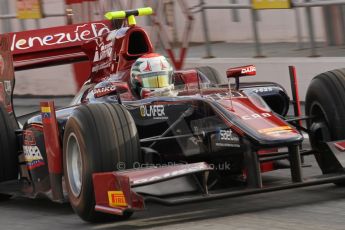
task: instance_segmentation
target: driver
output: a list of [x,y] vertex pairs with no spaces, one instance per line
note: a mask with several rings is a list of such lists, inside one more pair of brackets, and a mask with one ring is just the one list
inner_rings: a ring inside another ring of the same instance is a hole
[[154,96],[173,96],[174,94],[173,90],[174,86],[172,82],[172,75],[173,69],[165,57],[159,54],[155,53],[151,53],[142,56],[136,60],[131,69],[131,86],[134,92],[142,98]]

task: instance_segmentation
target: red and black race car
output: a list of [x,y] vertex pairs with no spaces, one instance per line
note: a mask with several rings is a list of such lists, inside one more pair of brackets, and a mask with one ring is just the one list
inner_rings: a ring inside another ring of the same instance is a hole
[[[214,69],[205,67],[174,72],[172,76],[174,87],[172,96],[154,92],[142,97],[131,86],[130,71],[137,58],[154,53],[154,49],[146,33],[142,28],[135,25],[135,16],[147,15],[153,12],[149,7],[136,10],[113,12],[106,15],[111,20],[0,35],[0,193],[10,195],[17,194],[28,197],[45,196],[56,202],[69,201],[76,213],[85,221],[98,221],[129,218],[134,211],[143,210],[147,201],[173,205],[307,186],[329,183],[343,184],[345,180],[344,169],[339,159],[345,148],[345,134],[344,130],[345,118],[345,70],[336,70],[320,74],[312,80],[306,96],[306,116],[301,116],[294,69],[290,67],[295,117],[287,117],[290,100],[286,92],[280,85],[273,83],[239,83],[239,77],[256,74],[255,67],[251,65],[229,69],[226,74],[228,80],[234,79],[234,84],[221,84],[221,79]],[[75,62],[89,60],[91,67],[90,76],[68,107],[56,110],[53,102],[42,102],[40,111],[21,126],[17,121],[12,104],[14,81],[14,71]],[[282,168],[277,162],[284,159],[288,161],[287,165],[291,170],[291,179],[281,183],[270,184],[262,180],[264,173]],[[302,174],[301,159],[302,155],[314,155],[323,175],[307,178]],[[302,132],[308,133],[312,149],[300,149],[303,138]],[[112,31],[112,22],[119,19],[125,20],[122,27]]]

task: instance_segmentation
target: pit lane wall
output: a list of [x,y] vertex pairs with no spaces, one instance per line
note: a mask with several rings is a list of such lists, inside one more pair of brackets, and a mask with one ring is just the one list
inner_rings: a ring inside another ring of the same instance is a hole
[[[326,71],[338,68],[345,68],[345,57],[320,57],[318,58],[288,57],[282,58],[215,58],[211,59],[193,58],[187,58],[185,64],[185,68],[190,68],[198,66],[210,66],[216,68],[223,77],[223,82],[226,82],[225,72],[227,68],[251,64],[257,65],[257,76],[241,78],[241,81],[270,81],[279,83],[286,89],[291,97],[288,67],[290,65],[296,66],[299,81],[300,99],[304,101],[307,88],[312,78],[318,74]],[[28,94],[39,95],[71,95],[75,94],[77,86],[74,80],[72,68],[68,65],[53,67],[16,72],[16,85],[14,93],[18,95]]]

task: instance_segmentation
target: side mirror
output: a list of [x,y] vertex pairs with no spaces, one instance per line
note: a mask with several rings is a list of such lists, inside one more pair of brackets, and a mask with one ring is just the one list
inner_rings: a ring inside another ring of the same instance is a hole
[[[252,76],[256,75],[256,67],[253,65],[247,65],[249,66],[244,66],[232,68],[230,68],[226,71],[227,77],[230,80],[230,78],[235,78],[235,84],[236,90],[239,90],[239,84],[240,86],[239,79],[240,77],[247,76]],[[230,86],[230,81],[229,82],[229,88]]]
[[239,67],[229,68],[226,72],[227,78],[236,78],[246,76],[252,76],[256,75],[256,67],[253,65],[249,65],[247,66],[243,66]]

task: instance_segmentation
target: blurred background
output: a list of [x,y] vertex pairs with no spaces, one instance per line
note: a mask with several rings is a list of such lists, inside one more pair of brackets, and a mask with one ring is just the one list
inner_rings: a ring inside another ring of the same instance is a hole
[[[138,25],[143,26],[148,32],[157,51],[169,57],[176,69],[207,65],[212,66],[224,75],[227,68],[242,65],[253,64],[257,65],[258,81],[274,81],[288,87],[288,65],[295,65],[299,74],[302,99],[305,91],[310,81],[316,74],[335,68],[345,67],[345,0],[202,0],[47,0],[0,0],[0,33],[15,32],[64,25],[70,23],[79,23],[91,21],[103,20],[104,13],[109,11],[151,6],[156,14],[152,17],[141,17],[137,19]],[[16,72],[17,82],[15,95],[73,95],[88,76],[78,76],[78,67],[74,65],[44,68],[35,70]],[[275,3],[273,7],[278,9],[270,9],[269,3]],[[157,24],[161,25],[158,30]]]

